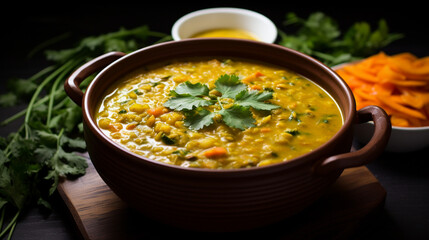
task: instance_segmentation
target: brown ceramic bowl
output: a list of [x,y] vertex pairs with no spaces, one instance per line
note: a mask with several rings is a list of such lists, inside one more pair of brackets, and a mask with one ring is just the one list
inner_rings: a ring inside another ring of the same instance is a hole
[[[65,88],[71,99],[82,107],[85,138],[90,158],[101,177],[112,190],[131,207],[154,219],[181,228],[203,231],[233,231],[249,229],[266,225],[294,215],[318,199],[339,176],[345,168],[360,166],[374,159],[382,153],[390,133],[390,121],[383,110],[375,106],[371,106],[356,112],[353,95],[342,79],[329,68],[312,58],[296,51],[277,45],[237,39],[210,39],[192,39],[163,43],[144,48],[129,54],[114,52],[103,55],[87,63],[75,71],[65,83]],[[97,105],[102,98],[107,88],[125,74],[135,69],[146,65],[178,58],[196,56],[213,56],[236,57],[259,60],[288,68],[316,82],[332,95],[338,103],[344,117],[344,125],[332,139],[314,151],[286,162],[263,167],[229,170],[214,170],[187,168],[165,164],[134,154],[113,141],[100,130],[94,120]],[[352,125],[373,120],[375,124],[375,133],[367,145],[358,151],[350,152],[353,136]],[[84,93],[78,87],[83,78],[101,70]]]

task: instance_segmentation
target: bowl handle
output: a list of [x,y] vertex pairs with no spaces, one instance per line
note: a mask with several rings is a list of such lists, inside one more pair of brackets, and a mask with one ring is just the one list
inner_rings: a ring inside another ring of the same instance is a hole
[[316,166],[315,172],[319,174],[326,174],[345,169],[346,168],[361,166],[375,160],[378,156],[382,154],[390,136],[391,128],[391,122],[384,110],[377,106],[372,105],[361,109],[357,113],[358,124],[370,121],[374,122],[375,129],[372,137],[366,145],[357,151],[345,153],[329,157]]
[[74,102],[80,106],[82,106],[82,100],[84,95],[82,91],[79,87],[80,83],[92,74],[103,69],[111,63],[125,55],[125,53],[119,52],[109,52],[91,60],[84,64],[73,72],[65,82],[64,84],[64,88],[67,94]]

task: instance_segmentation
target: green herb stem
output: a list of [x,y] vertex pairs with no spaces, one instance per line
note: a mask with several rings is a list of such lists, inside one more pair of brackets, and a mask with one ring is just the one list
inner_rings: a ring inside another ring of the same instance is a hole
[[79,63],[80,65],[80,61],[75,61],[75,63],[74,64],[71,60],[70,66],[67,67],[57,78],[53,84],[49,95],[49,99],[47,116],[46,123],[47,126],[50,126],[50,122],[52,114],[54,100],[55,98],[55,92],[57,91],[59,83],[63,82],[63,81],[67,74],[69,74],[71,70],[77,66]]
[[[2,238],[4,235],[5,234],[9,231],[9,235],[8,239],[10,239],[12,235],[14,229],[21,211],[19,209],[13,218],[8,225],[9,226],[6,226],[0,234],[0,238]],[[10,232],[9,230],[10,228]]]
[[27,108],[25,117],[24,121],[25,133],[25,138],[28,139],[29,137],[30,131],[29,122],[31,113],[33,109],[33,106],[40,93],[45,86],[46,85],[50,82],[59,74],[60,74],[72,64],[75,60],[72,59],[60,67],[55,71],[47,77],[45,79],[37,88],[30,101]]
[[0,219],[0,231],[3,227],[3,224],[5,215],[5,211],[6,207],[3,205],[1,214]]
[[54,70],[57,67],[54,65],[50,65],[52,66],[49,66],[41,70],[29,78],[28,77],[28,81],[34,81],[40,78],[44,75]]
[[[0,121],[0,126],[4,126],[9,124],[14,121],[25,115],[27,111],[27,109],[23,109],[25,110],[22,110],[9,117],[1,122]],[[50,96],[46,96],[42,98],[41,98],[36,102],[34,103],[33,107],[36,107],[41,105],[47,102],[50,98]],[[57,89],[54,93],[54,97],[65,92],[64,91],[61,87],[61,89]],[[57,104],[55,107],[59,107]],[[66,97],[65,100],[68,100]]]
[[222,110],[224,110],[223,106],[221,102],[221,97],[217,97],[217,100]]

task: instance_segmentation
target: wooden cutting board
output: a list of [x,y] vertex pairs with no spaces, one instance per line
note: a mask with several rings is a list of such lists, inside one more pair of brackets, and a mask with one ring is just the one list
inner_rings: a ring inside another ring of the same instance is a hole
[[319,200],[299,214],[272,225],[254,230],[236,233],[215,233],[191,232],[164,225],[153,221],[130,208],[112,192],[100,177],[87,157],[89,166],[85,175],[74,180],[65,180],[59,184],[58,190],[69,209],[84,239],[92,240],[101,239],[105,240],[112,239],[168,239],[173,235],[178,238],[183,237],[195,239],[219,238],[226,239],[242,239],[246,237],[269,239],[305,239],[322,238],[326,239],[341,238],[353,232],[365,216],[384,204],[386,191],[366,167],[361,167],[345,170],[329,191]]

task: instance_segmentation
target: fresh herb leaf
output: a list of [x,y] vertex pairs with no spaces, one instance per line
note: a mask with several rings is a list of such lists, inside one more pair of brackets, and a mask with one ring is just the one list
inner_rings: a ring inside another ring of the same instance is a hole
[[292,136],[296,136],[301,134],[301,132],[299,130],[295,129],[289,129],[284,132],[291,134]]
[[161,137],[162,142],[166,144],[167,145],[171,145],[175,144],[176,141],[173,139],[169,137],[164,133],[163,134],[162,132]]
[[180,111],[185,110],[191,110],[195,108],[204,106],[208,106],[212,104],[212,100],[207,100],[198,96],[208,96],[209,90],[207,86],[200,83],[193,84],[188,81],[178,85],[175,90],[171,91],[170,94],[175,97],[170,98],[167,102],[165,102],[163,106]]
[[134,89],[133,92],[138,95],[142,95],[143,93],[138,89]]
[[233,106],[227,109],[223,109],[219,111],[219,114],[222,115],[222,119],[228,126],[242,130],[244,130],[247,128],[254,127],[255,125],[255,120],[253,117],[249,107],[242,106],[233,104]]
[[293,32],[287,33],[283,31],[279,31],[280,39],[279,44],[285,46],[315,57],[329,66],[333,66],[341,63],[353,61],[370,55],[394,41],[403,37],[403,34],[390,33],[385,19],[380,20],[376,29],[371,29],[369,22],[357,22],[347,29],[343,34],[334,18],[332,18],[321,12],[314,12],[305,19],[299,17],[294,13],[287,13],[284,25],[290,29],[297,29]]
[[[27,108],[15,114],[0,122],[0,126],[4,126],[24,116],[24,123],[21,128],[6,139],[0,137],[0,240],[8,233],[10,238],[20,216],[26,212],[26,208],[37,205],[44,207],[49,207],[48,197],[56,190],[60,178],[65,177],[84,175],[87,165],[86,160],[74,151],[86,151],[86,145],[83,140],[82,109],[69,99],[63,88],[63,83],[75,68],[94,58],[111,51],[131,52],[147,45],[149,39],[163,41],[171,39],[169,35],[152,31],[146,26],[128,30],[123,28],[116,32],[84,38],[75,48],[45,51],[47,60],[51,60],[52,64],[27,79],[15,79],[9,82],[7,93],[0,95],[0,106],[10,106],[27,102]],[[80,88],[84,91],[94,77],[90,76],[81,83]],[[9,224],[3,228],[2,224],[6,218],[10,219]],[[5,217],[12,212],[13,217]],[[36,51],[32,51],[30,55],[34,55]],[[41,50],[38,46],[37,51]]]
[[191,110],[198,107],[207,106],[212,105],[212,101],[208,100],[198,97],[187,95],[178,95],[178,96],[171,98],[166,102],[165,101],[164,106],[173,109],[180,111],[185,110]]
[[191,152],[188,150],[175,150],[177,151],[173,151],[172,154],[174,154],[178,155],[178,156],[183,158],[188,154]]
[[215,83],[215,89],[221,93],[223,98],[235,98],[237,94],[243,91],[243,90],[247,90],[247,86],[240,81],[238,76],[234,75],[229,75],[225,74],[221,76],[220,76]]
[[[221,93],[221,97],[213,97],[217,100],[207,100],[202,97],[209,97],[209,88],[205,85],[199,83],[195,84],[187,82],[180,84],[175,90],[171,91],[172,98],[168,99],[164,104],[164,106],[177,111],[183,111],[185,118],[185,125],[194,130],[199,130],[214,123],[214,116],[219,115],[224,123],[230,127],[242,130],[254,126],[255,120],[250,109],[261,110],[272,110],[280,107],[264,101],[272,99],[272,92],[264,91],[252,91],[248,92],[247,85],[243,84],[236,75],[223,74],[215,81],[215,89]],[[224,108],[221,101],[227,99],[234,100],[232,107]],[[210,109],[215,109],[213,112],[203,107],[214,106]]]
[[192,84],[191,82],[187,81],[177,86],[174,91],[175,93],[176,94],[181,95],[200,96],[207,96],[209,92],[209,88],[204,83],[204,85],[200,83]]
[[198,108],[192,111],[188,111],[184,112],[185,114],[185,118],[184,122],[185,126],[186,126],[193,130],[198,130],[208,126],[214,123],[213,117],[214,118],[216,114],[216,113],[210,111],[204,108]]
[[260,92],[258,91],[243,91],[236,95],[235,99],[236,99],[235,103],[242,106],[247,107],[251,107],[258,110],[271,110],[279,108],[279,107],[280,106],[269,103],[264,102],[272,98],[272,92],[264,91]]

